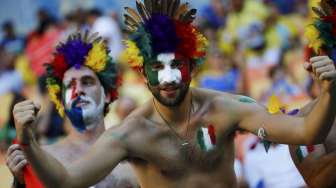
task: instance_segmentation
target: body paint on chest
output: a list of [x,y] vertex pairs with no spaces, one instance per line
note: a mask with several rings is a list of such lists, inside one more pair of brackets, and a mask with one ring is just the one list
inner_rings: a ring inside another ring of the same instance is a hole
[[315,150],[314,145],[310,145],[306,146],[299,146],[296,150],[296,155],[300,163],[301,162],[302,162],[304,158],[305,158],[311,153]]
[[202,151],[208,151],[214,149],[215,146],[217,141],[216,139],[215,130],[213,125],[209,125],[207,128],[202,127],[198,129],[197,134],[197,140],[198,144],[200,147]]

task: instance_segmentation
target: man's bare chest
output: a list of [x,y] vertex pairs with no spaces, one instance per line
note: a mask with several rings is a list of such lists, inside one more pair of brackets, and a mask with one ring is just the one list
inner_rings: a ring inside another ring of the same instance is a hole
[[217,136],[215,128],[211,126],[203,126],[188,132],[188,136],[182,137],[183,136],[178,137],[169,130],[161,130],[154,136],[149,136],[142,142],[146,142],[140,152],[137,156],[145,161],[155,168],[161,173],[168,176],[172,174],[179,176],[189,171],[208,172],[212,172],[225,166],[230,166],[230,163],[233,163],[233,144],[232,140],[228,141],[228,139],[222,140]]
[[333,126],[330,131],[326,139],[324,144],[326,149],[327,153],[335,152],[336,150],[336,121],[335,121]]

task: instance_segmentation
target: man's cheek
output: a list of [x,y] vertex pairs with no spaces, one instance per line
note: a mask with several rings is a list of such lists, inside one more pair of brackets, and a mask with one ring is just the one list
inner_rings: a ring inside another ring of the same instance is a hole
[[149,66],[145,66],[145,71],[147,79],[150,85],[155,86],[159,85],[158,74],[158,72],[156,71],[152,71],[151,67]]

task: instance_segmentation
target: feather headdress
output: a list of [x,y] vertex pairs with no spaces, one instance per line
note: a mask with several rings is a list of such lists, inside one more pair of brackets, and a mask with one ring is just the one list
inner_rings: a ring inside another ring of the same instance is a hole
[[190,9],[188,3],[181,3],[180,0],[145,0],[142,3],[140,0],[136,0],[136,9],[125,7],[124,21],[126,26],[127,31],[131,32],[130,40],[126,41],[126,49],[124,53],[131,67],[137,69],[142,68],[144,62],[152,62],[151,60],[161,53],[174,53],[178,56],[193,60],[192,62],[201,63],[206,53],[206,49],[208,44],[206,38],[191,24],[195,18],[197,10],[195,9]]
[[321,0],[318,7],[311,7],[316,16],[313,21],[313,23],[308,26],[306,30],[305,35],[308,39],[309,43],[309,47],[314,49],[315,53],[324,52],[331,56],[335,63],[336,61],[336,0]]

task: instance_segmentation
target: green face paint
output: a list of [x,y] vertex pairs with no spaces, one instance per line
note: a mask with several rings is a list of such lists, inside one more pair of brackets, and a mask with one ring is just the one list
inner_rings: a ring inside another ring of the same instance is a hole
[[253,99],[249,97],[245,96],[241,96],[239,99],[240,102],[247,103],[255,103],[257,102]]
[[152,68],[151,63],[146,63],[144,64],[145,72],[147,79],[148,80],[150,85],[155,86],[159,84],[158,77],[158,71],[153,71]]

